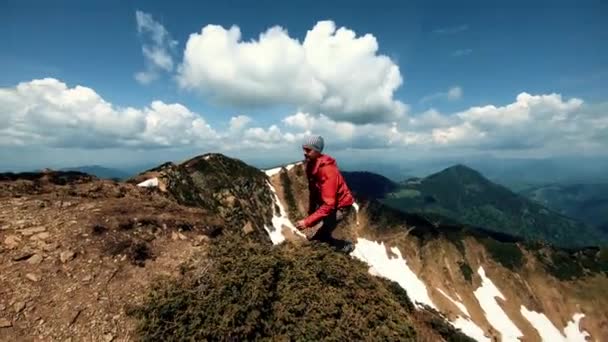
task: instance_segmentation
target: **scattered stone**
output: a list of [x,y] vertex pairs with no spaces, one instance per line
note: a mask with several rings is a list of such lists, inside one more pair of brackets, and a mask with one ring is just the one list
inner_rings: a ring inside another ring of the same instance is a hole
[[196,237],[196,240],[201,243],[203,242],[207,242],[211,239],[208,236],[204,235],[200,235]]
[[179,239],[179,237],[177,233],[176,232],[172,232],[171,237],[171,239],[175,241]]
[[40,280],[39,276],[36,275],[31,273],[27,273],[25,277],[29,280],[33,282],[38,282]]
[[113,341],[115,337],[111,334],[107,333],[109,334],[104,334],[103,338],[104,342],[111,342]]
[[249,220],[244,226],[243,228],[243,232],[246,234],[249,234],[255,231],[254,230],[252,223]]
[[184,234],[180,233],[178,233],[178,238],[181,240],[186,240],[188,239]]
[[5,246],[9,249],[14,249],[18,246],[21,241],[21,240],[18,236],[14,235],[10,235],[6,237],[4,241]]
[[26,305],[26,303],[24,302],[16,302],[13,306],[14,311],[17,313],[19,313],[25,309]]
[[34,252],[26,250],[25,251],[21,251],[12,258],[13,261],[20,261],[28,259],[34,255]]
[[92,280],[92,276],[90,275],[85,276],[82,280],[84,282],[90,282]]
[[19,231],[22,235],[27,236],[31,236],[38,233],[45,232],[46,230],[46,228],[42,226],[37,227],[27,228]]
[[12,322],[6,319],[2,318],[0,318],[0,328],[7,328],[12,327]]
[[60,254],[60,259],[62,263],[65,263],[71,260],[75,257],[75,253],[72,251],[66,251],[61,253]]
[[34,265],[38,265],[43,261],[43,257],[42,256],[38,254],[35,254],[28,259],[27,260],[28,263]]
[[56,243],[47,243],[49,244],[45,244],[42,249],[47,252],[50,252],[55,250],[59,248],[59,245]]
[[45,240],[49,238],[50,236],[51,235],[47,232],[43,232],[32,236],[31,238],[30,236],[30,240]]

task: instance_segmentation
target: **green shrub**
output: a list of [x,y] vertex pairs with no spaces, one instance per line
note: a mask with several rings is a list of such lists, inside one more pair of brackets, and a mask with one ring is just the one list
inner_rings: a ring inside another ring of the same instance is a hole
[[576,257],[575,257],[564,251],[556,250],[551,256],[550,260],[547,264],[547,270],[553,275],[557,278],[561,280],[568,280],[575,279],[584,275],[584,271],[582,266],[578,263]]
[[465,261],[459,261],[458,263],[461,271],[463,275],[464,279],[470,283],[472,283],[472,276],[473,272],[471,268],[467,262]]
[[490,254],[493,259],[505,267],[511,270],[516,271],[523,265],[523,253],[515,243],[503,242],[498,241],[490,238],[484,238],[480,240],[484,245],[486,249]]
[[157,285],[149,295],[143,305],[131,312],[139,318],[138,333],[143,341],[210,340],[333,340],[337,341],[358,340],[416,340],[416,333],[409,319],[409,313],[413,307],[404,290],[399,291],[384,280],[369,275],[365,264],[318,244],[295,247],[288,244],[271,248],[236,237],[221,237],[209,250],[210,261],[194,265],[190,273],[199,275]]

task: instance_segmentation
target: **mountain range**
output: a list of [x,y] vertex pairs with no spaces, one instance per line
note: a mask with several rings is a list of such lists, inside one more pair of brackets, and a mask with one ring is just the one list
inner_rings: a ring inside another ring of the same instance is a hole
[[414,178],[398,183],[377,175],[366,173],[346,173],[345,177],[356,193],[376,199],[393,208],[410,213],[418,213],[438,222],[451,224],[460,223],[480,227],[521,237],[530,240],[548,241],[564,247],[592,245],[606,242],[607,235],[595,228],[542,205],[489,180],[477,171],[463,165],[456,165],[423,178]]
[[[608,336],[608,296],[608,250],[603,247],[561,247],[544,241],[531,240],[487,228],[435,219],[442,217],[398,210],[375,197],[381,192],[398,193],[411,184],[386,183],[380,175],[357,173],[358,181],[349,181],[356,195],[356,215],[340,233],[349,235],[356,244],[351,255],[340,254],[321,243],[306,241],[293,224],[307,214],[307,182],[301,162],[263,170],[222,154],[206,154],[178,163],[167,162],[144,171],[124,181],[101,179],[84,173],[46,170],[38,173],[0,175],[0,340],[42,340],[89,339],[93,335],[109,341],[133,338],[145,340],[319,340],[480,341],[511,340],[540,341],[602,339]],[[494,189],[492,184],[481,184],[477,173],[459,166],[429,183],[430,189],[457,173],[461,182],[449,190],[476,193]],[[462,205],[463,195],[446,195],[454,206]],[[428,201],[442,201],[442,196],[430,194]],[[426,179],[412,179],[412,184],[424,184]]]

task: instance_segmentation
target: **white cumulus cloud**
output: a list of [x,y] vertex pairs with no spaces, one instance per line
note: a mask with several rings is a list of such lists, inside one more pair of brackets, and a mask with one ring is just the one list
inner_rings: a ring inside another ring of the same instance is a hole
[[534,95],[522,93],[516,97],[516,102],[503,106],[488,105],[481,107],[473,107],[453,115],[459,121],[448,127],[437,128],[432,131],[437,143],[444,144],[475,146],[479,149],[520,149],[546,147],[558,145],[565,146],[587,141],[590,134],[598,129],[591,124],[594,119],[592,115],[587,114],[588,109],[584,105],[581,99],[573,98],[565,101],[560,94]]
[[333,151],[353,149],[393,149],[435,151],[449,150],[496,151],[530,150],[561,153],[567,151],[605,151],[608,146],[608,120],[605,113],[608,104],[588,105],[578,98],[565,99],[559,94],[532,95],[527,93],[520,93],[512,103],[500,106],[490,105],[472,107],[462,111],[448,114],[433,110],[409,116],[395,122],[374,122],[357,124],[338,120],[327,115],[298,111],[277,122],[266,122],[263,128],[247,115],[236,115],[217,125],[227,128],[218,132],[200,115],[179,103],[168,104],[157,100],[144,107],[119,107],[107,101],[92,89],[81,85],[70,86],[57,79],[48,78],[19,83],[12,87],[0,88],[0,147],[5,148],[20,146],[42,146],[53,148],[103,149],[110,148],[137,149],[180,148],[203,149],[215,151],[285,151],[297,148],[306,135],[319,134],[325,137],[327,147]]
[[147,84],[157,79],[161,71],[171,72],[174,68],[174,64],[172,55],[177,45],[177,41],[173,40],[168,32],[163,25],[153,19],[150,14],[137,10],[136,15],[137,31],[142,42],[142,51],[146,65],[146,69],[135,74],[136,80],[143,84]]
[[394,98],[394,92],[403,82],[399,67],[388,57],[378,53],[378,42],[372,34],[358,36],[353,31],[343,27],[337,28],[332,21],[320,21],[309,31],[302,42],[290,36],[284,28],[275,26],[260,34],[257,40],[243,41],[239,27],[233,26],[228,29],[214,25],[207,25],[199,33],[191,34],[186,44],[183,61],[178,68],[177,80],[181,87],[202,93],[221,102],[244,105],[293,105],[302,110],[316,114],[322,113],[335,120],[357,123],[388,122],[403,116],[407,109],[406,105]]
[[14,88],[0,88],[0,144],[5,146],[18,145],[44,145],[52,147],[106,148],[115,147],[132,147],[155,148],[195,144],[204,146],[208,142],[217,140],[217,133],[206,123],[204,119],[181,104],[166,104],[161,101],[153,101],[150,105],[143,108],[119,108],[106,101],[91,88],[78,85],[71,88],[57,79],[47,78],[20,83]]

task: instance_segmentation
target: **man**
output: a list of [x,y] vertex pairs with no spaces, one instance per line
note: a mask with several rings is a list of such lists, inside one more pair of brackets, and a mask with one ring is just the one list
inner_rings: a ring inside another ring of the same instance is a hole
[[352,212],[354,199],[336,163],[335,159],[328,155],[322,153],[324,146],[324,139],[320,136],[312,136],[305,140],[302,146],[304,153],[306,170],[309,186],[309,216],[297,222],[296,226],[299,230],[303,231],[309,240],[318,240],[327,243],[336,249],[347,254],[354,250],[354,244],[347,240],[341,240],[334,238],[332,234],[336,227]]

